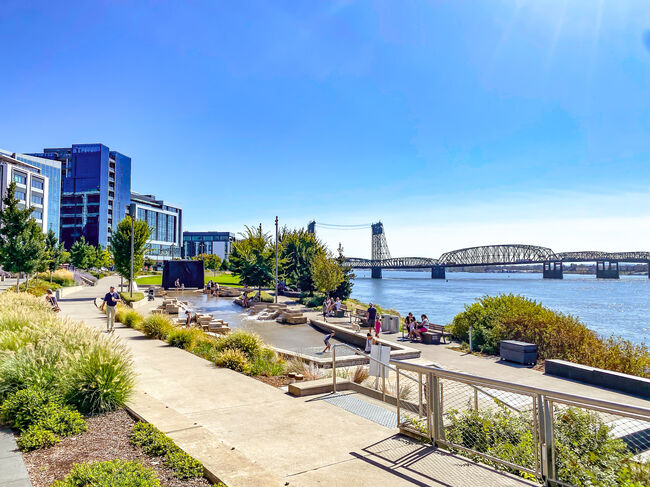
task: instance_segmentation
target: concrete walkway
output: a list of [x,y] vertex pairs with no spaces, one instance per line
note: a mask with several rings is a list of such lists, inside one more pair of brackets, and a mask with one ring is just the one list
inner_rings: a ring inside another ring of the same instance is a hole
[[[148,339],[138,332],[118,325],[114,334],[125,342],[133,353],[135,368],[138,374],[137,391],[130,405],[133,412],[164,431],[189,453],[199,459],[229,487],[289,485],[310,486],[334,485],[363,486],[515,486],[536,485],[468,461],[461,457],[427,447],[397,435],[397,429],[386,427],[317,398],[294,398],[281,390],[227,369],[216,368],[209,362],[157,340]],[[61,299],[62,314],[80,320],[97,329],[105,329],[105,318],[92,304],[92,298],[102,295],[117,278],[104,278],[97,287],[82,290],[69,299]]]
[[9,428],[0,426],[0,487],[31,487],[31,483],[21,454],[17,447],[13,433]]

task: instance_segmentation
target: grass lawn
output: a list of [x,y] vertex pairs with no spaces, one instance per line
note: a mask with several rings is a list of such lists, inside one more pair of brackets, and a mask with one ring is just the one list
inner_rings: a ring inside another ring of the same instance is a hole
[[[225,285],[233,287],[243,287],[239,283],[239,277],[234,275],[225,273],[214,276],[211,271],[205,271],[204,278],[204,282],[206,283],[211,280],[221,285]],[[138,285],[162,285],[162,275],[155,275],[153,276],[148,276],[135,279]]]

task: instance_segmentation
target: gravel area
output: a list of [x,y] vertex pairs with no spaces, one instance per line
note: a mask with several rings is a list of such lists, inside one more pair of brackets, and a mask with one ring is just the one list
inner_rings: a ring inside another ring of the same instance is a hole
[[128,438],[131,428],[135,422],[123,409],[115,412],[87,419],[88,431],[80,435],[65,438],[58,444],[49,448],[24,453],[23,457],[28,470],[33,487],[49,487],[53,481],[62,479],[67,475],[75,463],[118,459],[131,460],[138,460],[146,466],[154,469],[162,485],[172,487],[206,487],[212,485],[204,478],[181,480],[175,478],[172,471],[164,466],[162,462],[162,457],[152,457],[144,454],[137,448],[129,444]]

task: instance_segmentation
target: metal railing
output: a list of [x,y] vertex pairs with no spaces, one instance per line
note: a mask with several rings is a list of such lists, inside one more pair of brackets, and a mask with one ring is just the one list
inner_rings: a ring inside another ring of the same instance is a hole
[[644,464],[641,455],[650,451],[650,409],[506,382],[433,367],[390,360],[396,371],[396,397],[398,422],[401,428],[427,438],[433,444],[459,452],[473,460],[483,462],[519,475],[533,477],[550,485],[572,486],[581,485],[619,485],[614,478],[621,469],[629,469],[641,478],[640,486],[650,479],[650,465]]

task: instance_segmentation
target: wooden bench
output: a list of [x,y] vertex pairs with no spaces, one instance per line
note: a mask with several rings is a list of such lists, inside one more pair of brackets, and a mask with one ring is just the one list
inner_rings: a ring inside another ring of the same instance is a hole
[[334,310],[334,317],[339,318],[343,318],[347,315],[345,314],[349,314],[349,310],[347,308],[345,304],[342,304],[337,312],[337,310]]
[[453,335],[450,333],[445,331],[445,326],[443,325],[438,324],[430,323],[428,328],[430,332],[436,333],[440,334],[442,338],[444,343],[446,344],[446,340],[445,337],[447,336],[451,337]]

